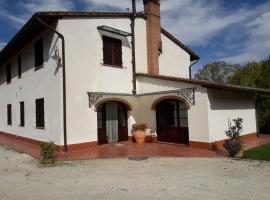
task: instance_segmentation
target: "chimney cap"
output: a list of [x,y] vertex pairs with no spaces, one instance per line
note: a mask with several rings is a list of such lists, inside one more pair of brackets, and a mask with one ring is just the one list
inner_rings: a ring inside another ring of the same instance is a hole
[[160,0],[143,0],[143,4],[146,4],[150,2],[160,5]]

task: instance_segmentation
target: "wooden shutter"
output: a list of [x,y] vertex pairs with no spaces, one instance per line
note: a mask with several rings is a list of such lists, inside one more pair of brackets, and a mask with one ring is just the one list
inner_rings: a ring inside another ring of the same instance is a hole
[[113,65],[120,66],[122,66],[122,41],[120,40],[114,39],[112,43],[113,47],[112,56],[113,54],[112,58],[113,56]]
[[43,64],[43,38],[39,39],[35,44],[35,67],[38,68],[36,67],[41,67]]
[[24,126],[25,124],[25,119],[24,106],[24,102],[20,102],[20,126]]
[[112,51],[111,38],[103,36],[103,60],[104,64],[112,65],[112,53],[111,53]]
[[101,120],[101,123],[99,127],[98,128],[98,144],[106,144],[107,142],[106,125],[106,110],[105,105],[106,105],[105,103],[103,104],[98,108],[99,116],[99,120]]
[[12,124],[12,109],[11,104],[8,104],[7,107],[7,124],[10,125]]
[[104,64],[115,66],[122,66],[122,41],[117,39],[105,36],[103,36],[103,60]]

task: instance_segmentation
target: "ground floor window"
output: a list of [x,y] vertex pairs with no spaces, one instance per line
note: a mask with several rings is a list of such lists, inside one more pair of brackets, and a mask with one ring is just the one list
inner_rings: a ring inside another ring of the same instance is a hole
[[13,105],[9,104],[7,106],[7,123],[8,125],[12,125],[12,106]]
[[24,126],[25,124],[25,119],[24,106],[24,102],[20,102],[20,126]]
[[42,98],[40,99],[36,99],[36,127],[39,128],[43,128],[45,127],[44,112],[44,99]]

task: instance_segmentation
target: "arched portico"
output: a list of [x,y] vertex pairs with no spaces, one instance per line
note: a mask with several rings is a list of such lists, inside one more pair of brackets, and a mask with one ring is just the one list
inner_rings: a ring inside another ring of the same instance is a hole
[[152,105],[152,109],[156,109],[156,116],[157,130],[158,140],[161,141],[176,143],[187,144],[189,143],[189,139],[188,116],[188,110],[189,108],[187,104],[181,98],[173,97],[175,98],[169,97],[164,97],[163,99],[159,99]]
[[124,100],[120,100],[115,98],[110,98],[99,102],[96,106],[97,114],[98,137],[98,143],[101,144],[112,143],[129,140],[128,139],[128,111],[131,110],[131,106],[126,102]]

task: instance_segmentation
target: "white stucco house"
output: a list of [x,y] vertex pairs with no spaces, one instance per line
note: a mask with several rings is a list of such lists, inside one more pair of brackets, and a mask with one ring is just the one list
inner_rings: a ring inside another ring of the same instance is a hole
[[4,48],[0,54],[0,134],[4,134],[30,142],[51,141],[66,150],[78,146],[96,145],[128,140],[131,135],[131,126],[135,123],[145,123],[151,128],[156,130],[158,141],[177,143],[203,148],[211,148],[211,144],[225,139],[224,132],[227,128],[228,120],[239,117],[244,118],[243,135],[257,133],[255,103],[255,95],[269,93],[267,90],[217,84],[204,81],[192,80],[190,76],[190,68],[200,57],[160,26],[160,0],[144,0],[144,12],[135,13],[81,12],[39,12],[35,14]]

